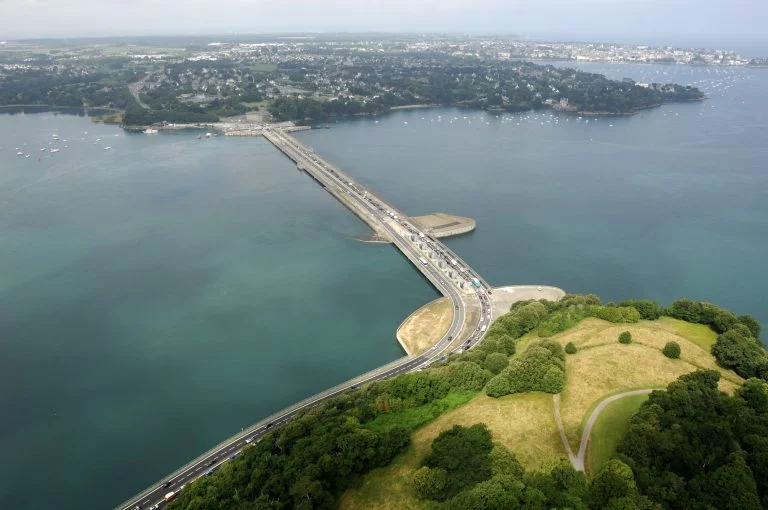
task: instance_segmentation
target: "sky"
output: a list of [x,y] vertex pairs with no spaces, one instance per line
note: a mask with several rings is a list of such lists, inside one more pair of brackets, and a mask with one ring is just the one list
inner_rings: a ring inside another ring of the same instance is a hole
[[162,0],[0,0],[0,39],[129,35],[169,35],[298,32],[356,32],[373,31],[396,32],[445,32],[487,34],[514,34],[531,38],[601,40],[658,44],[668,38],[672,44],[681,41],[741,41],[748,44],[758,38],[765,42],[764,27],[768,25],[768,0]]

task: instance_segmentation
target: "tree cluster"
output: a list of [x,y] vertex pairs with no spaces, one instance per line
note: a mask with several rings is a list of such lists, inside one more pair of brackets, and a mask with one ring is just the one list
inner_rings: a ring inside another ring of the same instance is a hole
[[433,440],[431,450],[423,460],[421,468],[415,472],[410,484],[419,498],[443,503],[442,507],[449,510],[486,509],[490,510],[567,508],[576,510],[597,509],[653,509],[652,503],[638,492],[631,468],[617,460],[610,460],[589,484],[582,473],[574,470],[569,463],[561,463],[548,472],[526,472],[513,453],[501,445],[493,444],[491,435],[483,423],[468,427],[456,426],[443,432]]
[[521,354],[510,362],[509,366],[489,381],[485,388],[486,394],[492,397],[498,397],[510,394],[535,391],[542,391],[550,393],[559,393],[563,390],[565,382],[565,354],[559,343],[545,340],[531,345]]
[[64,71],[55,68],[49,71],[39,70],[19,70],[3,73],[0,77],[0,105],[45,105],[67,107],[100,107],[124,108],[125,102],[126,84],[137,78],[134,72],[128,71],[117,73]]
[[758,339],[761,332],[761,326],[754,317],[747,315],[738,316],[733,313],[714,304],[686,299],[680,299],[671,304],[667,312],[670,316],[690,322],[707,325],[716,332],[720,333],[712,349],[712,353],[719,365],[732,370],[744,378],[758,377],[768,382],[768,354]]
[[187,486],[169,508],[176,509],[311,509],[334,508],[338,497],[359,475],[373,468],[386,465],[409,444],[411,430],[398,426],[374,430],[365,425],[380,415],[427,404],[447,395],[450,387],[445,377],[438,374],[418,372],[376,383],[333,399],[304,413],[267,435],[256,445],[245,449],[239,457],[227,463],[216,473]]
[[732,370],[744,378],[756,377],[768,382],[768,355],[764,349],[748,328],[741,326],[737,326],[716,337],[718,338],[712,348],[712,353],[719,365]]
[[710,303],[682,298],[672,303],[667,310],[667,315],[682,320],[693,323],[706,325],[712,328],[716,333],[723,333],[739,324],[746,326],[751,332],[753,337],[758,338],[761,332],[761,326],[752,316],[746,315],[737,316],[733,313],[721,307]]
[[360,115],[372,115],[384,113],[397,103],[389,105],[379,99],[366,101],[350,98],[338,100],[326,100],[310,97],[283,96],[274,100],[268,107],[270,113],[277,121],[285,121],[289,120],[302,122],[309,121],[321,121],[335,118],[348,117]]
[[631,420],[628,431],[617,450],[619,457],[634,471],[638,489],[654,502],[666,508],[680,509],[697,508],[732,508],[753,509],[768,508],[768,384],[756,379],[749,379],[732,397],[718,391],[719,372],[714,371],[699,371],[683,376],[668,386],[667,391],[654,392]]

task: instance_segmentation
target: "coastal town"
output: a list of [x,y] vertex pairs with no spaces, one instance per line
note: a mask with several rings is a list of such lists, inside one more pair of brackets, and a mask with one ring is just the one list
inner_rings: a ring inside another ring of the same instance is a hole
[[381,114],[396,108],[429,105],[465,107],[500,113],[543,108],[602,115],[625,115],[665,103],[702,99],[703,93],[687,84],[637,83],[631,80],[610,80],[601,75],[577,70],[567,64],[572,61],[620,61],[677,64],[746,65],[746,60],[725,50],[707,51],[592,44],[534,43],[496,37],[323,35],[282,37],[270,36],[231,39],[173,38],[61,42],[48,48],[32,42],[7,42],[0,53],[0,105],[45,106],[108,109],[103,121],[133,126],[167,124],[211,123],[243,115],[295,122],[323,122],[335,118]]

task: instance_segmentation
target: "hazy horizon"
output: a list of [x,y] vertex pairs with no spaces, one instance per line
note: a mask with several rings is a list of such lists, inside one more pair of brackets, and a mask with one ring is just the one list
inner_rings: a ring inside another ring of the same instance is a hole
[[528,39],[581,40],[661,45],[692,46],[734,45],[753,48],[753,53],[768,54],[768,44],[763,28],[768,18],[768,5],[746,0],[734,0],[725,7],[721,0],[474,0],[400,0],[360,2],[349,0],[324,1],[298,0],[282,3],[271,0],[187,0],[174,4],[152,0],[70,0],[65,4],[42,0],[9,0],[0,4],[0,40],[130,36],[199,36],[233,34],[408,32],[413,33],[512,34]]

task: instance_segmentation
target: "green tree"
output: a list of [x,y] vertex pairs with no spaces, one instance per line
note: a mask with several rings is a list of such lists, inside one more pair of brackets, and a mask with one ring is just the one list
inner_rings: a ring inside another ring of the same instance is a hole
[[516,351],[516,344],[514,338],[507,334],[503,334],[497,339],[499,347],[502,352],[508,356],[514,355]]
[[525,471],[514,453],[502,445],[495,444],[489,455],[491,466],[491,472],[493,476],[501,476],[499,475],[509,476],[515,479],[521,479]]
[[669,358],[676,359],[680,358],[681,351],[680,347],[678,343],[673,341],[668,341],[665,345],[662,351],[665,356]]
[[480,391],[490,379],[491,375],[488,371],[483,369],[479,364],[469,361],[459,361],[449,365],[448,372],[448,381],[452,389],[461,389],[473,391]]
[[723,333],[734,327],[738,323],[738,319],[735,314],[731,312],[726,310],[721,310],[714,318],[712,324],[712,329],[719,333]]
[[564,350],[568,354],[574,354],[577,352],[577,348],[573,342],[568,342]]
[[756,376],[758,370],[766,361],[766,355],[765,351],[757,342],[755,338],[746,335],[736,327],[718,336],[716,341],[712,348],[712,353],[717,360],[718,364],[726,368],[732,369],[741,376],[747,378]]
[[761,326],[759,322],[755,318],[750,315],[742,315],[738,317],[738,322],[748,327],[755,338],[759,338],[761,331]]
[[446,497],[446,488],[448,481],[448,475],[446,470],[442,468],[430,468],[426,466],[422,466],[413,474],[412,481],[413,486],[416,493],[421,499],[444,500]]
[[499,352],[495,352],[488,355],[485,360],[484,365],[487,370],[494,374],[498,374],[505,368],[508,366],[509,362],[507,355],[503,353]]
[[470,427],[464,427],[456,425],[451,429],[440,433],[432,442],[431,452],[425,457],[423,464],[428,467],[445,469],[447,475],[445,496],[450,497],[465,489],[491,477],[491,461],[489,455],[493,447],[490,433],[484,424],[477,424]]
[[632,469],[626,464],[616,459],[611,459],[605,464],[601,470],[592,480],[590,484],[590,496],[591,506],[595,508],[604,508],[608,506],[611,501],[629,497],[633,495],[636,489],[636,485]]
[[742,452],[734,452],[729,455],[727,463],[710,472],[705,471],[691,481],[690,486],[691,494],[698,505],[704,508],[736,508],[748,510],[761,510],[762,506],[757,491],[757,486],[752,472],[747,465]]
[[632,341],[632,337],[630,332],[629,331],[625,331],[620,334],[618,339],[620,343],[625,344],[630,344]]
[[627,300],[619,303],[619,306],[624,307],[634,307],[639,313],[641,318],[647,320],[655,320],[659,318],[663,315],[663,308],[656,302],[649,300]]

